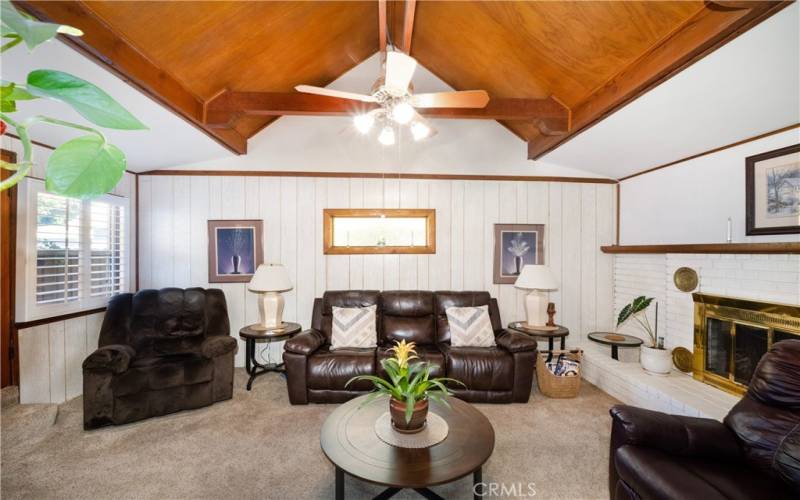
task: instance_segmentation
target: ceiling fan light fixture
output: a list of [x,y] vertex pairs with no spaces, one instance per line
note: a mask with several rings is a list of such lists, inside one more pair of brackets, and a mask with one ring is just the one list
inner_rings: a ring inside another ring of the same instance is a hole
[[380,133],[378,137],[378,141],[385,146],[389,146],[394,145],[395,141],[395,132],[391,126],[385,126]]
[[415,141],[419,141],[425,139],[430,135],[431,130],[424,122],[417,121],[412,124],[410,128],[412,134]]
[[354,116],[353,120],[355,128],[359,132],[364,135],[368,134],[374,125],[375,119],[373,115],[369,113],[365,113]]
[[393,106],[391,110],[391,116],[392,120],[400,124],[404,125],[409,123],[413,119],[415,115],[415,111],[413,107],[409,103],[405,101],[401,101]]

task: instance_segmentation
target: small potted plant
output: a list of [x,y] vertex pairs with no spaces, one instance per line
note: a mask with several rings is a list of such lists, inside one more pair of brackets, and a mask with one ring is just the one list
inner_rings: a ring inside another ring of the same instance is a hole
[[417,433],[425,427],[429,400],[437,401],[449,407],[446,397],[453,395],[445,385],[445,381],[464,385],[459,381],[449,378],[429,378],[434,366],[427,362],[418,361],[412,363],[411,360],[417,359],[414,342],[407,343],[403,339],[389,350],[394,353],[394,357],[382,360],[381,364],[390,380],[371,375],[362,375],[350,379],[347,384],[357,380],[370,380],[376,387],[364,404],[368,403],[380,395],[389,395],[389,410],[394,429],[403,433]]
[[672,364],[672,357],[670,351],[663,346],[663,338],[658,338],[658,306],[656,302],[655,319],[655,329],[652,328],[646,314],[646,310],[655,299],[651,297],[639,296],[621,310],[617,322],[617,328],[629,320],[635,320],[647,334],[649,338],[647,342],[641,346],[640,362],[645,371],[652,374],[665,375],[670,372]]

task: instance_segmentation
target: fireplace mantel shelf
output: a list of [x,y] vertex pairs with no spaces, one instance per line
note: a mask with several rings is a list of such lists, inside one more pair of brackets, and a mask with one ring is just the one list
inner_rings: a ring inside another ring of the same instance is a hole
[[721,243],[699,244],[675,244],[653,245],[619,245],[601,246],[602,252],[612,254],[647,254],[670,253],[715,254],[800,254],[800,243],[785,242],[787,243]]

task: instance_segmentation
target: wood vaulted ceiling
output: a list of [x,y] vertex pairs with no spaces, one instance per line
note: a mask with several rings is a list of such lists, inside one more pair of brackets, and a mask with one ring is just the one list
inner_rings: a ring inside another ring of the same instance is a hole
[[[570,109],[571,127],[566,134],[546,135],[530,120],[502,120],[503,125],[529,144],[529,157],[536,158],[656,84],[784,7],[788,2],[687,1],[509,2],[450,2],[416,1],[410,53],[424,66],[457,90],[485,89],[492,98],[555,99]],[[203,108],[223,91],[290,93],[297,84],[326,85],[379,50],[378,2],[145,2],[17,1],[18,5],[39,18],[77,26],[86,36],[69,42],[101,61],[237,153],[246,152],[246,141],[277,117],[240,112],[223,127],[207,125]],[[389,38],[402,47],[406,1],[387,2]]]

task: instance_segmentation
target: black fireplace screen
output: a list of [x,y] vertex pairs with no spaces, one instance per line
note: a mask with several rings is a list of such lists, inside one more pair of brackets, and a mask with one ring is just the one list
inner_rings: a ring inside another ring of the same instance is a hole
[[[712,318],[707,319],[706,371],[725,378],[731,378],[731,373],[734,381],[744,385],[748,385],[757,364],[763,355],[767,352],[769,343],[768,329]],[[776,335],[775,341],[784,340],[777,337],[778,331]]]

